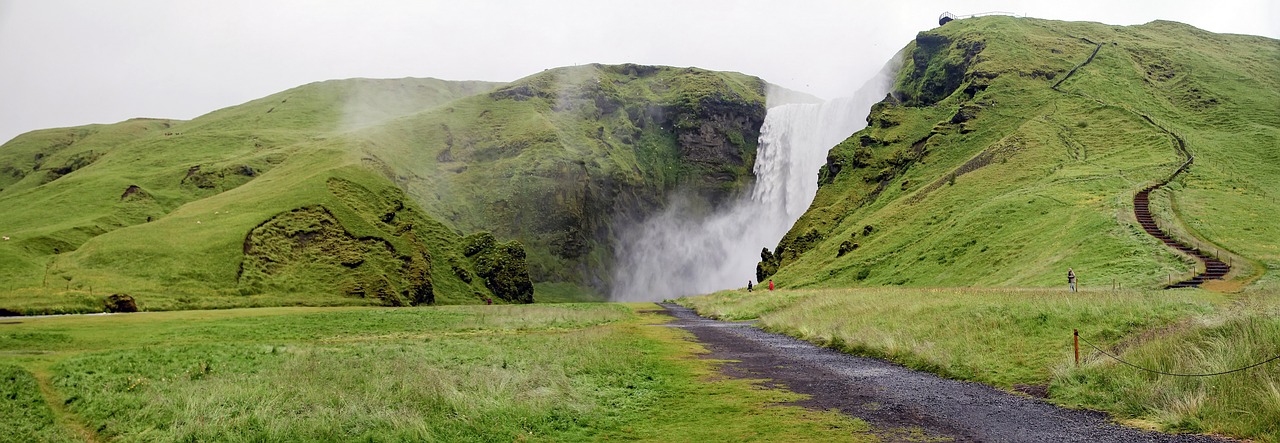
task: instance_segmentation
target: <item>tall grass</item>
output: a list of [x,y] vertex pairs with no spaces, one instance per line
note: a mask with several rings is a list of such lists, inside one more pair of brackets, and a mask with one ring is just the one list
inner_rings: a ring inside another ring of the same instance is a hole
[[702,315],[723,320],[744,320],[757,319],[763,315],[831,291],[792,291],[788,290],[767,292],[762,290],[744,294],[741,290],[731,290],[695,297],[684,298],[677,300],[678,303],[692,307]]
[[[1187,315],[1211,311],[1210,296],[1185,293],[1173,294],[1137,291],[1069,293],[1059,290],[963,289],[913,289],[879,288],[864,289],[764,292],[749,295],[721,293],[714,298],[695,297],[683,300],[700,311],[718,315],[723,311],[741,319],[750,316],[749,306],[757,309],[761,327],[848,352],[894,360],[908,366],[960,379],[977,381],[1008,388],[1015,384],[1046,385],[1051,375],[1051,368],[1070,357],[1073,328],[1113,340],[1144,329],[1167,324]],[[761,299],[778,298],[780,302],[764,303]]]
[[[414,341],[399,340],[328,345],[260,346],[210,345],[115,351],[73,358],[55,367],[57,387],[82,396],[73,400],[71,409],[90,423],[102,423],[104,434],[131,440],[217,440],[229,438],[264,441],[298,440],[341,441],[372,439],[448,441],[481,437],[514,440],[524,435],[561,433],[583,427],[599,427],[595,393],[632,386],[631,396],[651,395],[656,383],[645,379],[655,368],[631,367],[640,351],[628,351],[613,343],[634,343],[613,330],[591,330],[564,333],[474,337],[438,337]],[[577,350],[569,356],[547,350],[557,348]]]
[[[1054,398],[1065,405],[1103,409],[1126,419],[1152,423],[1162,429],[1187,432],[1210,432],[1243,437],[1265,442],[1280,442],[1280,361],[1233,373],[1208,377],[1180,377],[1155,374],[1126,366],[1098,353],[1091,353],[1080,368],[1062,365],[1056,369],[1052,392]],[[1244,367],[1280,355],[1280,291],[1268,290],[1252,294],[1250,298],[1221,312],[1197,316],[1159,336],[1125,346],[1119,357],[1138,366],[1175,374],[1210,374]]]
[[1212,373],[1241,367],[1280,355],[1280,290],[1258,289],[1230,297],[1203,291],[1097,291],[1073,293],[1052,290],[879,288],[746,293],[730,291],[678,300],[706,315],[739,320],[759,317],[759,326],[855,354],[878,357],[952,378],[977,381],[1004,388],[1034,385],[1048,387],[1051,401],[1067,406],[1104,410],[1130,422],[1176,432],[1210,432],[1271,442],[1280,441],[1280,361],[1245,371],[1216,377],[1176,377],[1156,375],[1120,364],[1081,344],[1084,362],[1078,369],[1073,365],[1072,330],[1078,329],[1082,337],[1139,366],[1172,373]]

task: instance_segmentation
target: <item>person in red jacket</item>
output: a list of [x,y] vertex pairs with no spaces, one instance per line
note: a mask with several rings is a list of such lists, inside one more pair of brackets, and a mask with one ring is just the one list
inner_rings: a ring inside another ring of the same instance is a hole
[[769,283],[769,285],[768,286],[770,291],[774,290],[774,284],[772,280],[770,278]]

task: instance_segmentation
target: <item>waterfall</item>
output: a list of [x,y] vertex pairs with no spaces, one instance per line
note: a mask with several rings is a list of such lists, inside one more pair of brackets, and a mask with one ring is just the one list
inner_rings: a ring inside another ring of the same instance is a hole
[[622,234],[614,269],[612,299],[616,301],[652,301],[745,286],[749,280],[754,280],[761,249],[774,247],[811,204],[817,191],[817,174],[831,148],[865,126],[870,106],[886,95],[892,77],[896,72],[896,63],[890,63],[881,73],[852,96],[815,104],[787,104],[768,108],[761,131],[754,169],[755,180],[749,192],[711,215],[694,216],[689,203],[678,196],[661,212]]

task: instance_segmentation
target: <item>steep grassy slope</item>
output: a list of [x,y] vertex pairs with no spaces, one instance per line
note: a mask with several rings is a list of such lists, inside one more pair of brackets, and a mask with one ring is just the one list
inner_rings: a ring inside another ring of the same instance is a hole
[[[908,58],[890,98],[873,109],[868,127],[833,149],[819,179],[821,186],[814,203],[774,251],[764,251],[759,273],[785,286],[916,285],[1001,285],[1040,286],[1064,284],[1066,268],[1074,267],[1084,286],[1154,287],[1190,270],[1190,262],[1144,234],[1132,217],[1132,196],[1137,190],[1172,173],[1184,160],[1168,131],[1182,135],[1196,159],[1189,172],[1153,199],[1174,231],[1197,235],[1206,249],[1220,249],[1238,266],[1230,277],[1243,282],[1280,265],[1277,191],[1280,187],[1280,159],[1274,149],[1280,130],[1280,42],[1260,37],[1213,34],[1169,21],[1126,27],[1005,17],[963,19],[920,34],[907,48]],[[1063,78],[1097,51],[1091,62]]]
[[[348,146],[335,140],[338,131],[425,109],[496,86],[491,83],[409,79],[385,81],[353,80],[311,84],[185,122],[141,119],[116,124],[38,131],[23,135],[0,147],[0,156],[8,177],[0,190],[0,223],[8,240],[0,241],[0,261],[7,271],[0,278],[4,309],[15,312],[100,311],[104,293],[127,292],[137,296],[143,309],[256,305],[382,303],[391,305],[430,302],[435,291],[446,295],[441,301],[477,301],[490,296],[482,278],[469,278],[471,260],[460,259],[462,237],[431,219],[406,201],[401,191],[379,176],[347,160]],[[433,261],[468,263],[464,270],[428,273]]]
[[518,239],[529,248],[531,273],[535,281],[569,282],[604,289],[609,285],[616,232],[662,207],[671,192],[684,192],[706,209],[724,200],[750,181],[760,127],[765,115],[765,83],[756,77],[688,68],[586,65],[545,71],[486,94],[469,97],[442,108],[351,134],[351,142],[361,146],[362,160],[380,170],[418,200],[426,210],[460,231],[491,230],[497,237]]

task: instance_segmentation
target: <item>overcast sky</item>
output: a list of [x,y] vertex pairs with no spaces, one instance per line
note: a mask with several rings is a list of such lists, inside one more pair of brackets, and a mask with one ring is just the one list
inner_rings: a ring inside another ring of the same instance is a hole
[[452,80],[510,81],[552,67],[596,62],[658,64],[738,71],[827,99],[854,91],[919,31],[932,28],[943,10],[962,15],[1000,10],[1045,19],[1094,21],[1120,25],[1141,24],[1157,19],[1176,20],[1211,31],[1280,37],[1280,8],[1274,0],[1206,1],[1098,1],[1034,2],[1002,1],[608,1],[350,1],[0,0],[0,143],[32,129],[121,121],[133,117],[189,118],[314,81],[339,78],[433,77]]

